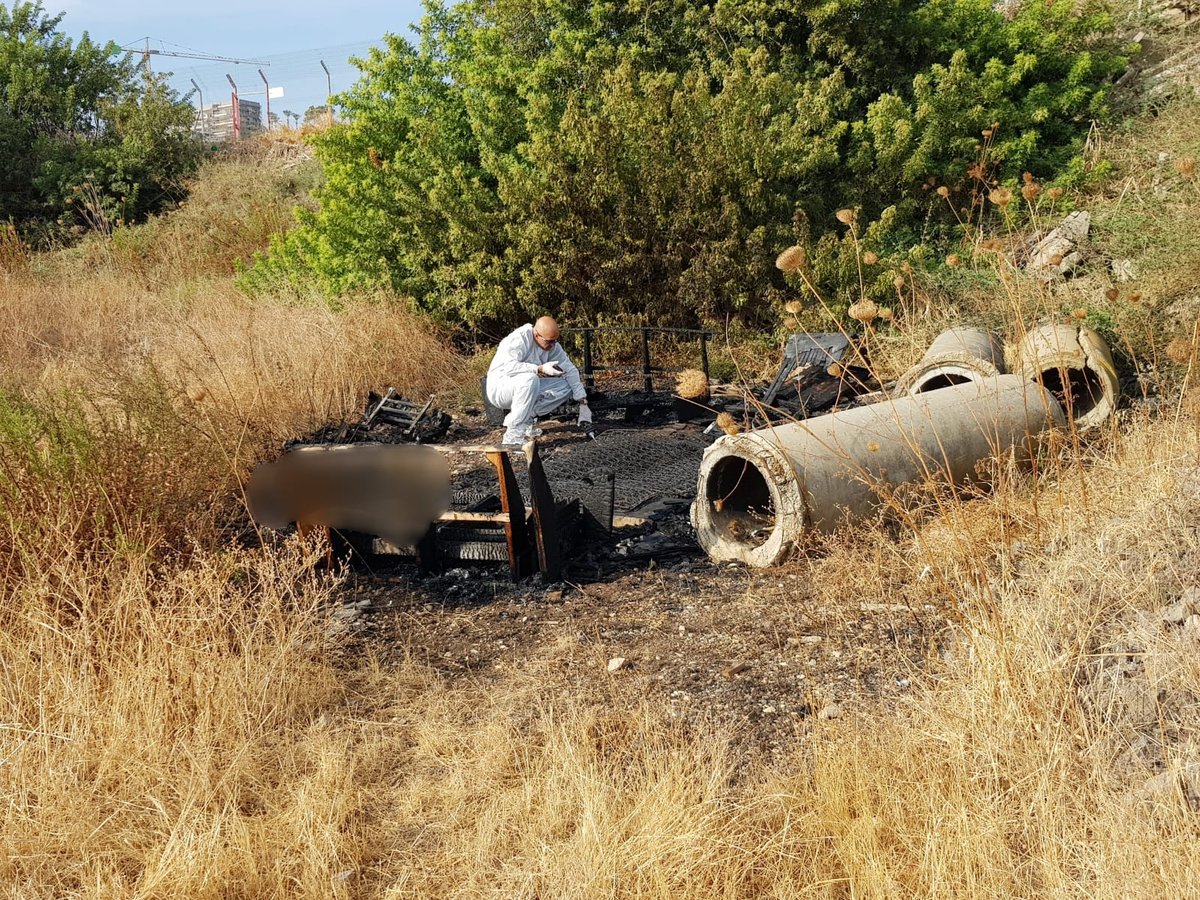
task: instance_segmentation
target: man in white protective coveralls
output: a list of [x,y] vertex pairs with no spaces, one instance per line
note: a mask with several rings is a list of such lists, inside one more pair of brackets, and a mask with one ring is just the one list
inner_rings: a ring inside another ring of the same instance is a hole
[[526,324],[516,329],[502,340],[490,365],[486,380],[487,399],[495,406],[509,411],[503,422],[506,428],[502,441],[504,445],[520,445],[542,433],[534,424],[536,417],[547,414],[565,403],[569,397],[579,402],[579,425],[584,426],[592,423],[592,414],[587,404],[586,393],[577,368],[569,359],[559,342],[560,332],[558,324],[550,316],[543,316],[532,325]]

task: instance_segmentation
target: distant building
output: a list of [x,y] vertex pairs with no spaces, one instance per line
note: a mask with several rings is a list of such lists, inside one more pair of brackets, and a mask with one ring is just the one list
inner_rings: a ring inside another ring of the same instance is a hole
[[216,103],[199,108],[196,114],[195,131],[208,141],[230,141],[237,137],[244,138],[263,129],[263,123],[260,103],[239,98],[237,114],[238,134],[235,136],[235,116],[232,102]]

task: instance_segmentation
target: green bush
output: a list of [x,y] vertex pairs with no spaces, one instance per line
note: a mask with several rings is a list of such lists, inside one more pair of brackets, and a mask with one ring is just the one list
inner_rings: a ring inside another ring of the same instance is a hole
[[0,5],[0,157],[0,221],[12,221],[26,240],[39,245],[65,240],[89,230],[110,231],[121,224],[140,221],[183,196],[183,178],[193,170],[201,151],[191,132],[192,109],[168,88],[163,77],[144,74],[116,44],[96,45],[85,35],[76,45],[57,29],[63,16],[47,16],[40,2]]
[[978,182],[981,132],[989,130],[986,179],[1018,179],[1025,170],[1043,179],[1069,164],[1091,119],[1104,115],[1110,77],[1126,64],[1111,39],[1112,19],[1095,3],[1058,0],[1025,4],[1008,20],[986,0],[836,0],[800,8],[780,0],[738,0],[576,4],[553,0],[466,0],[451,7],[430,1],[414,47],[395,37],[360,63],[361,80],[339,99],[346,121],[313,139],[328,176],[317,210],[301,213],[300,227],[278,240],[241,283],[251,291],[310,279],[330,295],[384,283],[444,320],[488,328],[545,310],[587,322],[601,315],[641,314],[656,322],[686,324],[730,318],[757,324],[774,322],[776,302],[791,293],[772,260],[785,246],[805,242],[821,262],[820,288],[838,297],[860,280],[829,237],[838,208],[853,207],[883,251],[937,236],[950,211],[929,188],[933,183],[966,190]]

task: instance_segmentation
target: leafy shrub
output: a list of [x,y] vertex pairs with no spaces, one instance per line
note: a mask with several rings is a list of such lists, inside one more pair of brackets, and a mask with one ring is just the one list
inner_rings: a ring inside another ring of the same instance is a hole
[[[313,139],[328,176],[315,211],[301,213],[299,228],[279,240],[242,282],[251,291],[311,279],[330,295],[383,283],[414,298],[419,307],[452,322],[486,327],[544,310],[592,321],[602,312],[684,323],[733,317],[751,323],[767,323],[788,288],[770,262],[781,249],[798,241],[819,247],[837,208],[856,208],[864,225],[892,210],[880,239],[905,247],[917,226],[949,217],[928,189],[934,183],[969,189],[981,131],[992,131],[989,177],[1016,179],[1027,169],[1043,178],[1069,163],[1090,120],[1105,113],[1109,78],[1126,63],[1110,39],[1112,20],[1096,3],[1028,3],[1008,18],[985,0],[937,0],[923,5],[882,0],[838,0],[801,10],[780,0],[736,0],[706,6],[680,2],[580,6],[553,1],[469,0],[449,8],[430,1],[415,48],[395,37],[360,63],[363,77],[339,100],[348,120]],[[830,262],[826,288],[843,288],[845,266]]]

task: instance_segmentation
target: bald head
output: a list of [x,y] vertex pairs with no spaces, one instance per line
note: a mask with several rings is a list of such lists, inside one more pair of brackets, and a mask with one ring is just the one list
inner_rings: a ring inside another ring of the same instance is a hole
[[549,349],[560,339],[560,330],[556,321],[551,316],[541,316],[533,325],[533,335],[537,344],[544,349]]

